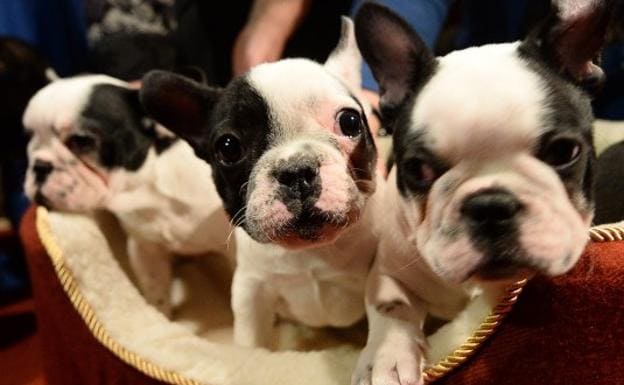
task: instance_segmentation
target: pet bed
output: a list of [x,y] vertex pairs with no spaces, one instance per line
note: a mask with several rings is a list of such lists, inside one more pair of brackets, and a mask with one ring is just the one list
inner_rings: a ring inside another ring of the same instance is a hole
[[[216,256],[184,261],[176,267],[177,277],[173,289],[177,309],[171,322],[144,301],[127,274],[123,235],[114,219],[104,214],[93,216],[54,213],[40,207],[30,209],[23,222],[22,232],[32,276],[47,379],[50,385],[95,384],[266,385],[293,384],[301,385],[348,384],[365,327],[361,325],[349,331],[325,331],[303,330],[286,325],[282,328],[280,345],[294,350],[275,352],[231,345],[231,317],[228,304],[229,267]],[[432,365],[427,369],[427,379],[442,384],[565,384],[580,381],[595,384],[612,384],[624,381],[623,339],[624,331],[624,267],[620,256],[624,248],[624,227],[613,225],[591,229],[592,240],[578,265],[567,275],[555,279],[539,278],[513,285],[495,301],[477,297],[459,319],[444,326],[429,338]]]

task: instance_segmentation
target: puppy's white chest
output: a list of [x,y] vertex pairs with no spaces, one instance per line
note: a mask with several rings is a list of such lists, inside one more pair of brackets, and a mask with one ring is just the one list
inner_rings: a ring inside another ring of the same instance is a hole
[[364,312],[363,293],[365,282],[365,276],[357,273],[331,271],[327,269],[313,269],[294,276],[283,276],[275,275],[274,280],[274,288],[279,294],[279,299],[277,305],[277,313],[284,318],[294,319],[314,327],[330,326],[341,327],[348,326],[356,322],[362,317]]
[[262,281],[264,287],[269,290],[277,297],[276,312],[282,317],[294,320],[313,327],[331,326],[340,327],[350,326],[364,316],[364,290],[368,268],[373,254],[356,253],[346,248],[333,254],[331,250],[290,251],[270,244],[260,244],[254,241],[241,229],[237,229],[237,242],[239,249],[237,272],[249,279]]

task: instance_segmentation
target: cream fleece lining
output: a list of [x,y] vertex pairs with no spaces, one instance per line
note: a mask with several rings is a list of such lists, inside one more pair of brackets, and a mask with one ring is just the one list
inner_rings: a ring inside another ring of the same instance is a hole
[[[47,217],[53,238],[63,251],[63,263],[72,274],[77,287],[108,335],[124,348],[161,368],[205,385],[274,385],[287,384],[310,385],[349,384],[358,353],[357,341],[361,342],[365,332],[364,325],[345,331],[316,331],[285,324],[281,329],[280,347],[295,348],[299,351],[268,352],[264,350],[243,348],[231,345],[231,316],[228,297],[229,273],[226,265],[216,256],[186,260],[177,267],[177,278],[172,291],[176,308],[172,323],[146,303],[129,278],[125,253],[125,240],[115,220],[104,214],[91,217],[73,214],[49,213]],[[477,297],[455,321],[446,325],[429,338],[430,350],[430,361],[435,362],[451,353],[472,335],[492,309],[495,301]]]

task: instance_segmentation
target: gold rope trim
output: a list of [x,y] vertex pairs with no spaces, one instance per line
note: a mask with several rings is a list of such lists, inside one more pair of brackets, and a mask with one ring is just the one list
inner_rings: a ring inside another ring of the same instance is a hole
[[[51,260],[57,275],[65,292],[95,338],[103,345],[124,362],[150,377],[175,385],[203,385],[196,381],[182,376],[176,372],[163,369],[121,346],[118,342],[112,339],[80,292],[72,274],[64,263],[63,251],[58,244],[49,224],[47,209],[38,206],[36,220],[37,233]],[[424,375],[426,382],[432,382],[444,376],[467,360],[488,337],[492,335],[517,301],[527,279],[516,282],[508,287],[500,302],[484,320],[476,331],[458,348],[452,353],[434,365],[426,369]],[[595,242],[604,242],[624,240],[624,221],[622,224],[604,225],[594,227],[589,230],[590,239]]]
[[47,209],[38,206],[36,214],[36,227],[39,237],[51,260],[59,280],[75,309],[80,315],[95,338],[122,361],[146,375],[157,380],[176,385],[203,385],[196,381],[182,376],[176,372],[163,369],[133,352],[130,351],[121,345],[110,336],[103,326],[90,305],[86,301],[79,289],[71,272],[64,264],[63,252],[58,244],[50,226]]
[[476,331],[464,343],[448,356],[442,359],[436,364],[426,369],[424,375],[426,383],[432,382],[444,376],[458,366],[464,363],[477,349],[496,329],[515,304],[527,280],[525,279],[512,284],[508,287],[499,303],[484,320]]
[[619,241],[624,240],[624,222],[620,222],[613,224],[609,224],[596,226],[590,229],[590,239],[595,242],[602,242]]

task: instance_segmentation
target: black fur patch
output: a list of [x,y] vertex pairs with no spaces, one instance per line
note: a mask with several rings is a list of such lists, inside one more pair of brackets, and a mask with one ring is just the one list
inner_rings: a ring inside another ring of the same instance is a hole
[[352,176],[359,190],[364,193],[372,193],[369,182],[373,179],[374,170],[376,169],[377,157],[377,149],[362,105],[358,99],[354,96],[350,95],[353,100],[358,104],[364,126],[358,142],[349,159],[353,174]]
[[406,198],[411,196],[422,197],[427,195],[428,191],[420,189],[413,183],[411,183],[412,176],[408,168],[408,164],[411,159],[417,158],[425,161],[429,167],[433,169],[437,175],[442,175],[451,167],[445,160],[438,157],[428,146],[426,142],[426,129],[415,130],[411,129],[409,114],[404,113],[400,115],[396,125],[396,130],[393,136],[393,149],[397,170],[397,186],[401,195]]
[[[385,121],[384,126],[391,127],[391,123],[404,106],[410,105],[413,98],[429,80],[437,70],[438,63],[433,54],[422,40],[408,23],[390,9],[379,4],[370,2],[362,5],[355,18],[355,32],[357,42],[363,57],[369,65],[380,86],[380,111]],[[392,35],[392,39],[387,38]]]
[[[143,165],[149,149],[157,140],[152,121],[147,120],[139,101],[137,92],[118,86],[107,84],[95,85],[89,99],[77,123],[87,131],[96,135],[99,139],[98,155],[100,164],[108,169],[123,168],[132,171],[139,169]],[[163,143],[165,148],[172,143]],[[164,146],[160,146],[161,151]]]
[[519,47],[519,57],[541,78],[543,89],[546,94],[546,103],[543,107],[543,111],[549,111],[544,116],[541,129],[543,133],[534,152],[539,157],[551,140],[559,135],[575,138],[584,144],[579,160],[571,167],[563,169],[557,171],[570,196],[579,191],[583,193],[588,202],[593,202],[593,170],[596,157],[593,142],[593,116],[590,97],[582,88],[570,82],[568,78],[558,73],[553,69],[542,59],[538,50],[533,44],[526,42]]
[[314,241],[320,238],[320,231],[326,224],[331,222],[331,216],[314,207],[308,209],[303,211],[294,219],[282,230],[286,232],[295,231],[299,238],[310,241]]
[[[246,202],[246,186],[253,168],[257,161],[266,150],[268,146],[268,141],[275,129],[275,125],[270,116],[268,104],[262,97],[248,82],[245,78],[238,78],[230,83],[223,93],[211,115],[209,135],[201,138],[196,148],[198,155],[210,162],[213,168],[213,176],[218,191],[224,202],[224,206],[230,217],[236,219],[236,223],[245,226],[244,209]],[[230,165],[220,163],[214,155],[214,150],[217,139],[226,134],[231,134],[240,139],[244,154],[243,158],[237,163]]]

